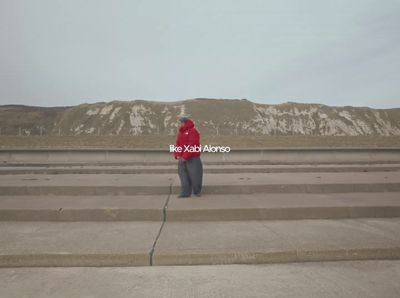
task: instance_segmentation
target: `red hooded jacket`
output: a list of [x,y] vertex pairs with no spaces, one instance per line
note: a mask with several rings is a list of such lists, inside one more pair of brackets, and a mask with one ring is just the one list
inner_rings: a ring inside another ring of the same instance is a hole
[[186,151],[184,145],[189,146],[200,146],[200,135],[196,128],[195,129],[194,124],[192,120],[189,119],[184,122],[184,126],[180,127],[179,130],[176,141],[176,146],[182,148],[182,152],[175,152],[174,155],[175,159],[177,159],[181,157],[186,160],[187,160],[193,157],[197,157],[200,156],[200,152],[189,152],[187,149]]

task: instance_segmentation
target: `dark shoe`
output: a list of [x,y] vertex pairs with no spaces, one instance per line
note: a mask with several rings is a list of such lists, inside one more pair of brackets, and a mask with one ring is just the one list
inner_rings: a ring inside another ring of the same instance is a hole
[[199,192],[198,194],[193,194],[197,197],[201,197],[201,194]]
[[188,198],[191,196],[189,195],[180,195],[176,198]]

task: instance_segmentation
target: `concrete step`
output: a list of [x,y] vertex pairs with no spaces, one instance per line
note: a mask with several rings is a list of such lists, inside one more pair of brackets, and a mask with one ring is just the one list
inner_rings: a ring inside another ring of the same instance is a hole
[[156,238],[162,224],[161,222],[138,222],[0,222],[0,267],[58,266],[150,266],[150,255]]
[[[268,193],[321,193],[344,192],[373,192],[400,191],[400,171],[390,172],[308,173],[273,173],[209,174],[205,175],[203,182],[205,194],[231,194]],[[144,194],[151,195],[175,193],[180,193],[180,183],[177,174],[137,174],[133,175],[117,174],[61,174],[57,175],[33,174],[23,175],[0,175],[0,195],[113,195],[140,195]]]
[[[400,171],[400,164],[357,164],[341,165],[337,164],[325,165],[239,165],[230,164],[222,165],[210,165],[204,164],[204,173],[270,173],[315,172],[373,172]],[[50,165],[42,166],[0,166],[0,175],[31,174],[126,174],[177,173],[177,168],[176,164],[172,165],[153,165],[125,165],[113,166],[103,165],[93,166],[89,165],[73,166],[54,166]]]
[[324,194],[262,194],[204,195],[200,198],[180,199],[175,195],[97,196],[0,196],[0,221],[162,221],[165,215],[166,221],[221,221],[244,220],[287,220],[306,219],[379,218],[400,217],[400,192],[387,192],[385,193],[346,193]]
[[173,195],[169,198],[166,212],[166,221],[222,221],[245,220],[285,220],[308,219],[368,218],[378,217],[383,218],[396,217],[400,217],[400,192],[387,192],[385,193],[353,193],[305,194],[282,194],[270,193],[219,195],[204,195],[200,198],[194,197],[187,199],[181,199]]
[[164,208],[167,202],[169,195],[164,195],[106,196],[101,196],[0,196],[0,220],[3,221],[164,221]]
[[114,174],[62,174],[58,175],[34,174],[27,174],[23,175],[0,175],[0,195],[165,195],[170,193],[170,189],[174,179],[176,179],[178,175],[168,174],[138,174],[134,175]]
[[[400,163],[400,148],[344,147],[305,147],[293,147],[289,148],[285,147],[277,147],[273,148],[234,148],[228,153],[209,153],[203,152],[201,155],[204,162],[211,163],[252,163],[256,164],[263,163],[275,164],[288,163],[297,164],[312,163],[316,164],[327,163]],[[131,148],[105,148],[101,149],[97,148],[57,148],[52,149],[40,148],[35,149],[29,148],[0,148],[0,163],[25,164],[23,163],[35,164],[44,164],[48,163],[65,164],[71,163],[78,164],[84,164],[109,163],[114,164],[129,163],[133,164],[174,162],[173,156],[168,147],[156,149],[146,148],[137,149]]]
[[[400,191],[400,172],[366,172],[356,173],[352,172],[346,173],[245,173],[237,174],[233,173],[223,174],[209,174],[204,176],[204,194],[241,194],[264,193],[327,193],[350,192],[375,192]],[[179,179],[175,179],[171,190],[174,195],[180,193],[180,183]]]
[[73,267],[82,266],[107,266],[186,265],[243,264],[285,263],[315,261],[367,260],[376,259],[400,259],[400,218],[392,219],[297,220],[289,221],[237,221],[215,222],[167,222],[163,225],[159,222],[0,222],[0,267],[67,266]]
[[234,298],[253,297],[268,297],[272,298],[293,297],[302,298],[329,297],[398,298],[400,293],[400,261],[392,260],[374,260],[370,261],[318,262],[283,264],[253,265],[193,266],[93,268],[76,267],[72,268],[0,268],[0,297],[15,298],[31,298],[33,293],[40,293],[40,297],[47,298],[96,297],[96,298],[157,297],[173,298],[180,297],[203,297],[214,298],[229,297]]
[[400,218],[393,219],[358,219],[324,220],[263,221],[195,222],[166,222],[155,247],[152,263],[154,265],[203,265],[226,264],[255,264],[285,262],[329,261],[350,260],[383,259],[400,259]]

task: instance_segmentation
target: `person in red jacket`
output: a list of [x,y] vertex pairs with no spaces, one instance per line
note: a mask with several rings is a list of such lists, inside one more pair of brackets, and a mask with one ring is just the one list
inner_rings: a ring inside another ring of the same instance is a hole
[[182,148],[180,152],[175,151],[174,156],[178,161],[178,173],[181,183],[181,192],[179,196],[181,198],[190,197],[192,193],[197,196],[201,196],[203,169],[200,157],[200,134],[194,126],[193,121],[187,117],[179,117],[180,125],[176,141],[176,147]]

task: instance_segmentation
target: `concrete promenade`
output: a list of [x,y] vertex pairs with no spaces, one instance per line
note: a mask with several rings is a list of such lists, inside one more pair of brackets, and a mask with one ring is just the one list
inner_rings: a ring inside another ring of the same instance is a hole
[[400,294],[400,261],[391,260],[385,261],[371,261],[319,262],[280,264],[256,265],[171,266],[137,267],[113,267],[105,268],[83,267],[57,268],[0,268],[0,297],[15,298],[41,297],[46,298],[97,297],[95,298],[158,297],[175,298],[179,297],[192,298],[204,297],[217,298],[228,297],[241,298],[245,297],[252,298],[266,297],[279,298],[285,297],[316,298],[360,297],[365,298],[398,298]]

